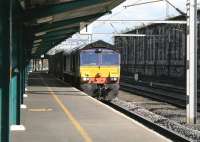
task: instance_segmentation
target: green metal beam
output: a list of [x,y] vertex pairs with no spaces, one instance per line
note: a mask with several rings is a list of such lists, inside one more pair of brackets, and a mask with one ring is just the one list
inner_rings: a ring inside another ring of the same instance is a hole
[[55,40],[59,40],[64,38],[65,39],[66,39],[70,36],[74,34],[76,32],[72,32],[72,33],[63,34],[59,35],[51,36],[44,38],[44,40],[39,44],[45,44],[50,42],[54,42]]
[[50,29],[44,32],[51,32],[59,30],[68,29],[72,29],[80,26],[80,24],[72,24],[74,25],[69,25],[60,27],[56,27],[52,29]]
[[10,37],[9,34],[10,30],[9,25],[10,25],[10,21],[8,17],[10,17],[10,11],[9,13],[10,5],[10,0],[0,0],[0,127],[0,142],[9,142],[10,138],[9,123],[10,123],[9,106],[9,95],[10,75],[10,46],[9,41]]
[[66,39],[72,35],[74,33],[71,33],[69,34],[58,36],[52,37],[45,40],[41,43],[42,44],[37,47],[39,47],[36,52],[35,54],[36,54],[41,51],[43,53],[41,50],[43,47],[44,49],[49,47],[50,46],[51,47],[55,45],[55,43],[59,42],[57,41],[62,41]]
[[72,35],[76,32],[72,32],[70,33],[58,33],[60,34],[56,33],[58,34],[53,34],[45,36],[44,39],[48,40],[49,39],[56,39],[54,38],[59,39],[59,37],[63,38],[63,36],[67,37]]
[[42,39],[47,39],[51,37],[63,35],[77,32],[78,30],[79,32],[79,27],[75,27],[73,28],[68,28],[54,31],[50,32],[48,32],[44,35],[36,37],[35,36],[35,40]]
[[60,39],[56,41],[52,44],[50,44],[44,48],[40,48],[40,50],[38,50],[36,54],[40,57],[43,53],[44,54],[52,48],[59,44],[67,38],[63,38],[61,39]]
[[[40,55],[40,51],[41,53],[43,49],[46,48],[47,48],[54,45],[56,43],[61,40],[64,40],[60,38],[52,40],[51,40],[47,42],[44,42],[40,45],[35,54],[36,56],[39,52],[40,56],[42,53]],[[65,37],[66,39],[66,36]]]
[[44,53],[48,52],[50,49],[60,44],[61,44],[61,41],[62,43],[64,39],[61,39],[61,40],[57,42],[52,46],[48,47],[50,48],[45,48],[43,52]]
[[103,3],[108,2],[108,0],[75,0],[73,1],[57,4],[45,6],[43,6],[29,10],[28,9],[23,17],[25,17],[25,21],[33,21],[31,20],[36,19],[50,16],[61,13],[73,10],[75,10],[91,6]]
[[60,21],[51,23],[52,24],[47,23],[39,25],[40,26],[35,26],[34,29],[35,29],[35,33],[41,32],[42,31],[46,31],[50,29],[55,29],[53,28],[61,27],[69,25],[74,25],[72,24],[80,23],[82,21],[86,21],[95,20],[97,18],[102,16],[108,12],[101,12],[103,13],[99,13],[85,16],[81,17],[78,17],[70,19]]

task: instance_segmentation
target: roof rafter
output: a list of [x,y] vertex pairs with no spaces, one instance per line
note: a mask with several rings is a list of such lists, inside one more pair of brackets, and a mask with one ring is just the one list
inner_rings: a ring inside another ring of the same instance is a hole
[[108,2],[108,0],[73,0],[75,1],[66,2],[61,4],[57,4],[46,6],[44,6],[36,8],[31,9],[27,11],[26,12],[24,16],[25,17],[25,21],[31,21],[35,19],[51,16],[56,14],[65,12],[73,10],[80,9],[86,7],[88,7],[94,5],[100,4],[106,2]]
[[49,24],[49,23],[44,24],[37,26],[34,27],[35,31],[35,32],[39,32],[48,30],[59,27],[70,25],[77,23],[80,23],[82,21],[89,21],[97,18],[101,16],[102,16],[108,12],[101,12],[103,13],[99,13],[85,16],[81,17],[78,17],[70,19],[60,21]]
[[72,27],[74,28],[70,28],[62,29],[54,31],[48,32],[44,35],[40,36],[34,38],[34,40],[43,39],[56,36],[68,34],[74,33],[78,31],[79,31],[79,27]]

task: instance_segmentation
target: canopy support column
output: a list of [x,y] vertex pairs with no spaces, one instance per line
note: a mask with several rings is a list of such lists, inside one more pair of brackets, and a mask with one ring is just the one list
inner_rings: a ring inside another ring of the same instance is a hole
[[10,119],[9,108],[10,110],[9,103],[9,99],[10,91],[9,93],[10,77],[10,26],[9,28],[10,23],[9,19],[10,15],[10,0],[1,0],[0,3],[0,28],[1,26],[0,35],[0,79],[0,126],[1,124],[0,131],[0,142],[9,142],[10,138],[10,130],[9,132]]

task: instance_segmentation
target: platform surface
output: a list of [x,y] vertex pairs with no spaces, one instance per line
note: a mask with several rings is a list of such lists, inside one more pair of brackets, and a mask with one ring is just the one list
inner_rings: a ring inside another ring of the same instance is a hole
[[47,74],[41,73],[32,73],[29,78],[28,97],[29,98],[25,98],[25,104],[27,105],[27,109],[22,109],[22,124],[26,126],[26,131],[18,131],[12,132],[12,141],[15,142],[148,142],[165,142],[169,141],[169,140],[152,131],[138,123],[129,119],[120,113],[115,111],[107,106],[88,96],[84,93],[73,87]]

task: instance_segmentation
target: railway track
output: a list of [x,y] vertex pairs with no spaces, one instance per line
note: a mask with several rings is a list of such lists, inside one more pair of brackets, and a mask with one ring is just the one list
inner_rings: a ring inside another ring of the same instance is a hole
[[[120,83],[120,89],[122,90],[136,94],[138,94],[147,97],[161,101],[169,103],[179,107],[185,107],[186,105],[186,97],[185,92],[184,90],[180,88],[176,88],[171,86],[165,86],[154,84],[152,82],[152,84],[140,82],[136,84],[137,83],[133,83],[125,82],[125,81]],[[200,98],[198,95],[198,106],[200,106],[200,101],[199,103]]]
[[[168,91],[170,90],[174,92],[184,94],[186,93],[184,88],[183,87],[170,84],[163,83],[153,82],[147,81],[149,82],[143,81],[137,81],[139,82],[133,81],[135,79],[131,77],[123,77],[121,78],[122,82],[124,82],[132,84],[137,84],[141,86],[152,87],[150,88],[155,88],[159,89],[158,88],[163,90]],[[198,93],[200,94],[200,89],[198,89]]]
[[[188,142],[193,141],[193,139],[189,137],[187,137],[187,135],[190,136],[192,135],[187,132],[192,132],[190,131],[192,130],[185,130],[186,132],[182,132],[184,133],[188,133],[186,136],[176,132],[164,126],[163,125],[164,120],[165,122],[168,126],[170,122],[167,122],[168,120],[164,118],[160,117],[161,118],[153,118],[153,116],[155,114],[146,114],[142,111],[138,113],[138,111],[136,112],[131,110],[136,110],[136,108],[130,108],[130,106],[124,103],[124,104],[120,103],[122,102],[114,101],[111,102],[104,102],[104,103],[117,110],[129,117],[141,123],[151,129],[152,129],[158,133],[168,138],[173,141],[178,142]],[[186,129],[181,127],[179,123],[178,126],[173,126],[177,128],[175,129],[182,129],[181,131],[185,131],[183,129]],[[152,117],[151,119],[148,118],[149,116]],[[148,115],[148,117],[145,117],[145,115]],[[151,120],[154,119],[156,120]],[[170,125],[174,125],[172,124],[171,124]],[[194,141],[196,141],[195,139]]]
[[[137,105],[137,103],[133,102],[133,105],[136,104],[134,107],[129,107],[132,106],[132,102],[128,102],[124,101],[123,103],[119,103],[118,101],[113,101],[109,103],[106,103],[113,108],[138,121],[151,129],[152,129],[161,134],[169,138],[173,141],[180,142],[188,141],[192,141],[196,142],[200,141],[200,131],[196,130],[195,129],[179,123],[169,118],[164,117],[156,114],[152,112],[147,112],[146,114],[146,110],[140,109],[140,106]],[[165,86],[160,87],[153,84],[152,83],[150,87],[148,84],[139,85],[137,84],[132,84],[125,82],[121,82],[120,84],[121,90],[122,90],[142,96],[149,98],[152,98],[152,100],[157,100],[158,102],[163,101],[161,102],[166,102],[173,105],[178,107],[179,108],[185,108],[186,103],[186,99],[185,94],[183,89],[179,89],[173,88],[170,86],[165,87]],[[200,106],[199,103],[198,101],[198,106]]]
[[163,117],[150,112],[137,106],[130,105],[129,103],[121,101],[122,100],[116,100],[105,104],[121,112],[131,118],[141,123],[151,129],[172,140],[172,141],[179,142],[190,142],[190,141],[194,142],[198,142],[200,139],[200,132],[186,127],[180,124]]

